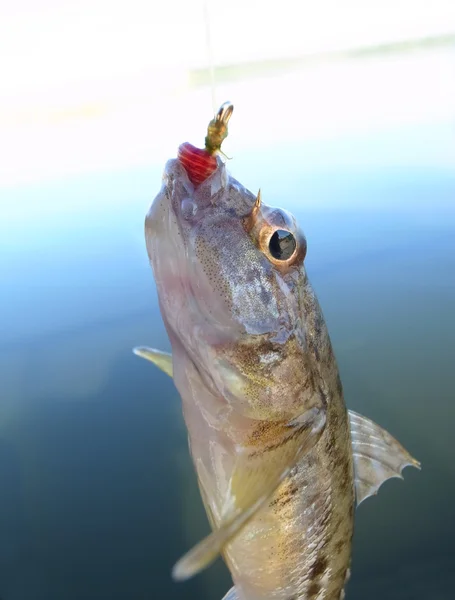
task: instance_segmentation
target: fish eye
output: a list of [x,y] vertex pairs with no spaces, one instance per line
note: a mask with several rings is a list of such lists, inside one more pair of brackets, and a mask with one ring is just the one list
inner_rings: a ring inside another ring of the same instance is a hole
[[268,248],[271,255],[275,260],[285,261],[292,257],[296,249],[297,245],[294,235],[290,232],[285,230],[277,229],[270,238],[268,245]]

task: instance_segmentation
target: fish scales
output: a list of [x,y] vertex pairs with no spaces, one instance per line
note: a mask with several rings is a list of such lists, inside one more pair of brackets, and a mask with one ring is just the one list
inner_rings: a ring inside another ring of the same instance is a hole
[[[241,593],[249,600],[264,598],[317,598],[338,598],[343,588],[352,534],[353,517],[347,508],[354,503],[354,488],[347,413],[343,401],[336,364],[321,311],[306,276],[300,282],[297,305],[291,306],[296,315],[306,315],[306,358],[291,333],[286,353],[276,344],[281,356],[292,363],[296,394],[295,405],[297,413],[302,396],[302,386],[314,393],[316,375],[329,391],[327,421],[325,431],[316,446],[292,471],[288,480],[282,483],[269,503],[227,548],[224,554],[235,579],[237,572],[242,582]],[[184,413],[190,436],[190,443],[204,497],[212,499],[208,503],[215,527],[220,523],[223,512],[223,501],[228,493],[233,461],[226,457],[240,444],[256,453],[273,454],[275,444],[282,439],[283,414],[278,422],[243,418],[232,411],[207,382],[211,377],[202,377],[182,347],[181,340],[185,338],[184,327],[168,316],[168,325],[174,351],[174,362],[182,361],[175,375],[175,382],[184,400]],[[257,370],[260,346],[249,343],[228,344],[223,355],[242,365],[244,373]],[[317,372],[308,378],[298,364],[313,360]],[[216,475],[219,494],[215,496],[209,473],[218,470],[220,464],[223,472]],[[188,299],[182,294],[181,305],[175,308],[174,317],[179,318]],[[283,359],[280,364],[271,366],[270,371],[275,372],[276,387],[282,384],[276,373],[283,365]],[[264,353],[274,348],[274,342],[260,341]],[[270,410],[266,398],[258,409],[261,414]],[[210,261],[206,258],[206,268],[211,277],[216,277],[215,271],[209,270]],[[208,421],[210,425],[206,436],[202,435]],[[219,432],[225,428],[224,445]],[[289,378],[283,387],[282,394],[289,386]],[[243,191],[237,181],[233,189]],[[240,215],[246,211],[240,202]],[[163,201],[168,203],[168,195],[164,194]],[[223,411],[223,405],[228,411],[228,417]],[[224,461],[219,457],[224,452]]]
[[172,355],[143,346],[134,350],[173,377],[181,398],[191,454],[212,533],[193,548],[173,567],[174,578],[183,580],[199,572],[222,553],[235,584],[224,600],[342,600],[350,566],[355,504],[376,493],[383,481],[400,476],[407,464],[419,468],[419,463],[387,432],[368,419],[346,409],[340,377],[325,321],[305,271],[306,239],[291,213],[267,205],[228,174],[225,165],[217,155],[215,171],[212,160],[226,134],[232,106],[226,103],[210,123],[205,151],[197,151],[212,173],[202,182],[186,171],[194,162],[171,160],[166,165],[162,188],[147,214],[145,228],[147,250],[154,273],[161,313],[172,347]]
[[[304,296],[308,305],[306,312],[315,324],[308,330],[313,340],[313,353],[317,356],[329,387],[333,392],[329,402],[326,428],[316,447],[301,459],[275,493],[270,502],[236,539],[226,553],[226,559],[233,574],[238,570],[239,579],[245,573],[239,598],[258,600],[269,598],[280,600],[338,600],[343,592],[350,561],[354,513],[354,479],[349,424],[336,363],[321,311],[308,283]],[[266,454],[275,441],[269,435],[257,435],[256,447]],[[231,562],[230,555],[236,557]]]

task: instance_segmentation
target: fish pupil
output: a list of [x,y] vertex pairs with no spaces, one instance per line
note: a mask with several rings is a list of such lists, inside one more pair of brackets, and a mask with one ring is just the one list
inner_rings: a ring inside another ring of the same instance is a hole
[[271,237],[269,243],[269,250],[272,257],[278,260],[287,260],[292,256],[296,248],[296,241],[294,236],[289,231],[281,230],[276,230]]

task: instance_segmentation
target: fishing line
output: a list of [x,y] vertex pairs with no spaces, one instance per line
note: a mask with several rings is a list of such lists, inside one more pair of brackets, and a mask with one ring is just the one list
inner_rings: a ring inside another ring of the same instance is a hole
[[215,114],[217,110],[216,92],[215,77],[214,67],[213,50],[211,32],[211,27],[209,5],[209,0],[204,0],[203,4],[204,16],[206,39],[207,52],[208,66],[210,81],[213,113]]

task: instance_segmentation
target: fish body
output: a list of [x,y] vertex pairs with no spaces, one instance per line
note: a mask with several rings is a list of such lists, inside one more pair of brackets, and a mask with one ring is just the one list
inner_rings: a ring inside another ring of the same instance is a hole
[[343,596],[350,565],[355,503],[374,493],[385,479],[400,475],[404,465],[419,465],[392,437],[370,421],[346,410],[340,378],[325,321],[305,271],[306,239],[295,220],[287,211],[268,206],[227,173],[224,163],[217,157],[217,168],[207,179],[195,186],[179,159],[167,161],[161,190],[146,216],[146,245],[155,278],[161,312],[172,346],[172,358],[163,368],[163,353],[145,349],[137,351],[172,375],[181,397],[190,448],[202,497],[213,532],[177,564],[174,575],[181,580],[201,570],[222,552],[236,585],[226,598],[241,600],[340,600]]

